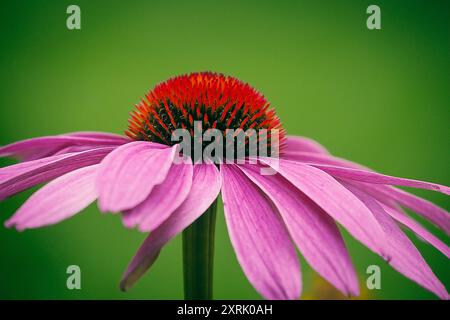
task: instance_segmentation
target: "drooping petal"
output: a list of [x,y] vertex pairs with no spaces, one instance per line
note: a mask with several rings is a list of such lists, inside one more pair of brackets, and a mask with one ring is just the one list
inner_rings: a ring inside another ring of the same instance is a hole
[[[71,153],[81,152],[93,149],[102,147],[101,145],[97,146],[83,145],[78,146],[74,145],[72,146],[70,146],[59,149],[50,155],[51,156],[62,155],[66,154]],[[43,158],[38,158],[41,159],[45,159],[45,157]]]
[[428,189],[442,192],[448,194],[450,189],[448,187],[431,183],[394,177],[378,174],[369,169],[355,163],[328,155],[308,152],[292,152],[284,156],[284,159],[303,163],[314,166],[334,176],[339,178],[361,182],[361,186],[372,194],[377,193],[377,198],[382,197],[384,202],[391,201],[397,202],[417,212],[441,228],[448,233],[450,233],[450,215],[443,209],[426,200],[425,200],[399,189],[384,185],[385,184],[390,184],[420,188]]
[[91,138],[106,141],[115,141],[125,143],[131,142],[131,141],[128,137],[112,133],[105,132],[87,131],[81,131],[77,132],[72,132],[61,135],[62,136],[69,136],[76,137]]
[[349,180],[339,180],[346,184],[354,187],[365,193],[375,199],[383,207],[384,211],[397,221],[412,231],[422,239],[430,244],[440,251],[445,255],[450,258],[450,248],[438,238],[431,233],[419,223],[413,219],[402,210],[397,202],[387,197],[382,193],[378,192],[378,188],[395,189],[391,187],[385,186],[376,186],[375,191],[372,185]]
[[372,170],[368,168],[354,162],[344,159],[332,156],[328,154],[324,154],[309,152],[290,152],[283,155],[282,158],[288,160],[299,162],[312,165],[318,164],[319,165],[329,165],[346,167],[371,171]]
[[97,180],[97,186],[99,193],[99,206],[102,211],[106,211],[117,212],[131,209],[141,203],[148,197],[154,186],[163,182],[172,164],[176,149],[176,147],[166,148],[154,143],[143,141],[139,141],[129,143],[118,148],[109,154],[101,163]]
[[116,146],[124,144],[130,141],[126,138],[110,134],[96,133],[85,133],[81,132],[64,135],[41,137],[19,141],[5,146],[0,147],[0,157],[5,157],[9,156],[20,159],[25,161],[34,160],[54,155],[64,148],[73,147],[85,148],[87,147],[96,148],[104,146]]
[[357,185],[367,193],[375,197],[379,201],[391,206],[393,201],[412,210],[437,226],[443,230],[448,234],[450,234],[450,214],[444,209],[424,199],[394,187],[382,185],[378,185],[363,183],[359,183]]
[[344,226],[353,236],[375,252],[385,256],[385,235],[379,224],[368,209],[361,201],[329,175],[318,169],[308,165],[291,161],[281,160],[277,160],[276,167],[271,159],[266,158],[260,160],[271,166],[319,206],[335,220]]
[[[110,144],[119,146],[126,143],[133,142],[127,137],[111,133],[101,132],[90,132],[78,132],[68,133],[61,136],[88,138],[92,139],[93,144],[81,145],[71,144],[65,147],[59,149],[54,153],[55,155],[74,152],[78,152],[87,150],[104,145],[108,145]],[[98,140],[98,144],[94,144],[96,140]]]
[[434,235],[426,229],[419,223],[401,211],[382,204],[381,204],[385,212],[386,212],[393,218],[411,230],[423,240],[427,242],[434,247],[440,251],[450,259],[450,249],[447,245]]
[[283,153],[300,152],[309,152],[323,154],[329,154],[328,150],[317,142],[309,138],[297,136],[287,136],[283,148]]
[[40,159],[31,161],[14,164],[6,167],[0,168],[0,184],[1,184],[17,176],[39,167],[53,162],[69,155],[57,155]]
[[408,237],[403,233],[401,229],[377,201],[357,188],[349,184],[343,184],[368,207],[379,222],[387,236],[388,249],[391,257],[388,261],[391,266],[404,275],[435,294],[442,299],[449,299],[448,293],[443,285],[434,274],[417,249]]
[[123,221],[126,226],[131,228],[137,225],[140,231],[145,232],[149,232],[155,229],[163,222],[181,205],[188,195],[192,184],[193,166],[189,158],[189,162],[180,164],[173,164],[170,169],[164,182],[154,187],[148,198],[136,207],[127,212],[123,216]]
[[120,286],[122,290],[127,290],[149,269],[156,259],[160,251],[165,244],[191,224],[204,213],[218,196],[222,184],[222,180],[220,174],[215,165],[201,164],[196,164],[194,167],[192,187],[187,198],[175,212],[147,237],[139,249],[129,265],[121,281]]
[[301,286],[300,268],[297,256],[287,230],[276,209],[273,205],[255,185],[237,168],[232,165],[221,165],[221,172],[223,177],[222,196],[226,221],[230,238],[239,262],[249,281],[262,296],[268,299],[296,299],[300,296]]
[[333,219],[294,186],[278,174],[270,176],[263,176],[259,174],[259,167],[250,165],[238,166],[273,202],[279,211],[290,233],[300,252],[314,269],[343,293],[355,296],[359,295],[358,280],[352,262],[341,235]]
[[57,178],[46,185],[33,194],[5,224],[8,228],[15,225],[18,230],[40,227],[57,223],[70,217],[81,211],[94,201],[97,197],[95,186],[95,176],[98,169],[98,165],[94,165],[81,168],[66,174]]
[[371,183],[376,184],[395,185],[402,186],[425,189],[436,191],[446,194],[450,194],[450,189],[449,187],[433,183],[409,179],[401,178],[380,174],[375,172],[334,166],[322,165],[315,165],[313,166],[322,170],[335,177]]
[[14,165],[0,169],[0,201],[12,195],[25,190],[39,184],[53,179],[71,171],[87,166],[99,163],[106,155],[112,151],[116,147],[104,147],[76,153],[73,153],[46,158],[27,162]]

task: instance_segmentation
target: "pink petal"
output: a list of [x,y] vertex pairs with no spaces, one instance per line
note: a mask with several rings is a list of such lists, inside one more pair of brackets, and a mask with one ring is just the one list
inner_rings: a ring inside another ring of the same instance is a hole
[[402,178],[394,177],[377,173],[375,172],[361,170],[334,166],[320,165],[315,165],[313,166],[322,170],[335,177],[342,178],[376,184],[396,185],[403,186],[426,189],[441,192],[445,194],[450,194],[450,188],[442,185],[421,181]]
[[297,136],[287,136],[281,153],[302,152],[309,152],[323,154],[329,154],[327,149],[317,142],[309,138]]
[[450,259],[450,248],[438,238],[431,233],[427,230],[420,224],[410,217],[400,211],[390,207],[382,205],[383,209],[393,218],[408,228],[416,234],[422,239],[430,244],[440,251]]
[[321,275],[346,295],[359,296],[359,288],[356,273],[341,235],[335,223],[331,217],[279,174],[271,176],[263,176],[259,174],[259,167],[247,165],[239,167],[274,203],[286,224],[289,231],[299,250],[311,266]]
[[222,183],[221,177],[215,165],[197,164],[194,167],[192,187],[188,196],[183,204],[165,221],[147,237],[130,263],[122,279],[120,286],[122,290],[127,290],[149,269],[156,259],[160,251],[165,244],[191,224],[207,210],[219,194]]
[[379,201],[388,205],[392,205],[392,201],[393,201],[412,210],[442,229],[448,234],[450,234],[450,214],[444,209],[426,200],[399,189],[389,186],[368,184],[364,183],[358,183],[358,186],[363,189],[367,193],[375,197]]
[[123,221],[126,226],[131,228],[138,225],[141,232],[149,232],[155,229],[171,215],[173,211],[181,205],[188,195],[192,184],[193,166],[190,160],[189,163],[181,164],[173,164],[169,171],[166,178],[163,183],[156,185],[146,200],[139,205],[123,215]]
[[349,184],[344,183],[346,187],[362,201],[372,212],[374,216],[379,222],[387,236],[388,248],[391,259],[388,261],[392,267],[404,275],[435,294],[442,299],[449,299],[449,296],[445,288],[432,271],[412,242],[408,238],[401,230],[392,218],[387,214],[379,203],[373,198],[361,191],[357,188]]
[[36,168],[53,162],[60,159],[67,157],[69,155],[57,155],[40,159],[16,164],[1,168],[0,169],[0,184],[1,184],[17,176],[27,172]]
[[62,176],[52,181],[33,194],[19,209],[12,218],[5,223],[8,228],[15,225],[18,230],[23,230],[29,228],[36,228],[57,223],[70,217],[81,211],[94,201],[97,197],[94,183],[98,165],[94,165],[78,169]]
[[230,238],[239,262],[249,281],[262,296],[268,299],[296,299],[300,297],[301,286],[300,267],[294,247],[284,224],[273,205],[264,195],[238,168],[231,165],[221,165],[221,172],[223,176],[222,196],[226,221]]
[[87,148],[88,147],[95,148],[103,146],[117,146],[131,141],[123,137],[117,138],[119,137],[109,134],[104,134],[98,133],[95,137],[92,132],[89,137],[86,133],[74,133],[65,135],[41,137],[19,141],[2,147],[0,147],[0,157],[12,156],[26,161],[39,159],[45,157],[52,156],[62,149],[75,146]]
[[105,147],[81,152],[55,156],[14,165],[0,169],[0,201],[14,194],[32,187],[40,183],[48,181],[74,170],[87,166],[99,163],[106,155],[112,151],[115,147]]
[[102,211],[106,211],[117,212],[131,209],[145,200],[152,190],[154,186],[163,182],[169,170],[176,151],[175,146],[171,148],[161,148],[160,145],[144,141],[138,141],[129,143],[118,148],[112,152],[102,161],[98,176],[97,183],[99,194],[99,206]]
[[116,134],[106,132],[84,131],[81,131],[77,132],[67,133],[60,136],[82,137],[83,138],[91,138],[106,141],[115,141],[125,143],[131,142],[131,141],[128,137]]
[[[89,150],[104,147],[100,145],[84,145],[80,146],[72,145],[74,146],[70,146],[62,148],[56,151],[49,156],[63,155],[69,153],[73,153],[85,151]],[[43,158],[38,158],[41,159],[45,159],[45,157]]]
[[[325,172],[311,166],[295,162],[283,160],[279,160],[278,167],[273,167],[283,176],[318,205],[334,219],[345,227],[353,236],[375,252],[385,255],[385,235],[378,222],[362,202],[333,178]],[[274,165],[270,159],[263,159],[262,161],[270,165]]]
[[290,152],[282,156],[283,159],[313,165],[327,165],[347,167],[351,168],[367,170],[372,171],[372,170],[359,164],[340,158],[332,156],[328,154],[322,154],[310,152]]
[[[440,251],[445,255],[450,258],[450,251],[449,247],[417,222],[402,211],[397,202],[386,196],[383,192],[379,192],[380,189],[386,189],[388,191],[392,189],[399,190],[394,188],[386,186],[374,186],[370,184],[362,183],[349,180],[344,181],[346,185],[350,185],[355,187],[369,195],[379,202],[385,211],[393,218],[408,228],[415,233],[422,239],[426,241]],[[442,208],[436,207],[441,210],[441,213],[448,217],[448,215]]]

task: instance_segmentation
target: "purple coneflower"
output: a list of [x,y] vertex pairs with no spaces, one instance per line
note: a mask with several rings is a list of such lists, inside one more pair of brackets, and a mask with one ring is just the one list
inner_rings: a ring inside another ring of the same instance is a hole
[[[171,79],[155,87],[137,106],[131,117],[127,137],[107,133],[79,132],[20,141],[0,148],[0,156],[18,157],[23,162],[0,169],[0,201],[43,182],[49,182],[31,196],[6,223],[7,228],[14,226],[19,230],[54,224],[75,215],[97,199],[101,212],[121,213],[124,226],[150,233],[132,260],[121,281],[121,288],[125,290],[132,286],[155,261],[164,245],[183,231],[185,294],[187,298],[211,298],[212,264],[216,200],[221,192],[228,231],[238,260],[249,281],[265,299],[297,299],[301,292],[301,273],[296,248],[319,274],[344,294],[354,296],[360,294],[357,276],[348,251],[338,228],[338,224],[371,250],[388,261],[393,268],[444,300],[450,296],[401,227],[407,227],[449,258],[449,247],[403,211],[403,207],[411,209],[446,232],[450,232],[449,215],[445,210],[423,199],[391,186],[393,185],[427,189],[449,194],[449,187],[431,183],[382,175],[359,165],[330,155],[324,147],[308,138],[285,136],[278,118],[264,97],[250,86],[234,78],[213,73],[194,73]],[[176,165],[173,161],[177,153],[177,146],[171,139],[172,131],[181,128],[192,131],[195,121],[200,121],[204,129],[256,129],[279,130],[280,159],[260,156],[255,163],[227,164],[197,163],[189,159]],[[273,175],[262,175],[260,168],[273,167],[278,172]]]

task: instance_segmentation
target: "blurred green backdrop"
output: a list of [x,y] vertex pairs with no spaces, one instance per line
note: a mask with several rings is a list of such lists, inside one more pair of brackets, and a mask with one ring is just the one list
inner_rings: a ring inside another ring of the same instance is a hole
[[[193,71],[211,70],[233,75],[255,86],[273,103],[289,134],[309,136],[321,142],[334,153],[390,174],[450,184],[449,161],[450,6],[448,1],[375,1],[381,7],[382,30],[369,31],[366,27],[366,8],[373,1],[126,1],[21,1],[3,0],[0,12],[0,145],[26,138],[82,130],[96,130],[122,133],[127,125],[128,113],[141,96],[157,83],[172,76]],[[75,299],[153,299],[182,298],[181,236],[177,238],[165,248],[151,271],[128,294],[118,291],[118,283],[124,269],[145,235],[123,227],[118,216],[101,215],[94,205],[78,215],[58,225],[22,233],[0,227],[0,298]],[[259,298],[242,273],[230,244],[221,209],[216,238],[215,299],[250,299]],[[382,289],[367,293],[373,299],[426,299],[435,297],[395,272],[384,262],[346,234],[346,239],[364,286],[366,266],[377,263],[382,269]],[[437,275],[449,289],[450,283],[449,260],[410,234]],[[82,30],[70,31],[66,28],[66,7],[77,3],[81,8]],[[66,287],[66,267],[72,264],[80,265],[82,274],[82,289],[70,291]],[[0,203],[1,221],[5,221],[32,192],[26,192]],[[313,294],[315,273],[302,261],[305,294]],[[413,191],[449,209],[448,197],[428,192]],[[14,162],[2,158],[1,167]],[[437,235],[448,243],[446,235],[436,231]]]

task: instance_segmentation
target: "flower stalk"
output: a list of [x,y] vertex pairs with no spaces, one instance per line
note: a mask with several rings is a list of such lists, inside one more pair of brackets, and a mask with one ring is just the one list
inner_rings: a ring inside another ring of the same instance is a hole
[[214,242],[217,202],[217,198],[206,211],[206,212],[187,228],[183,232],[183,264],[184,286],[184,294],[185,300],[208,300],[212,299],[213,287],[213,271],[214,249]]

